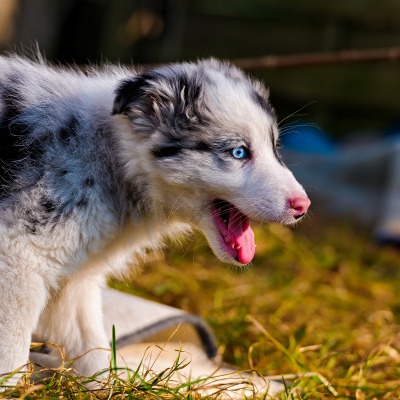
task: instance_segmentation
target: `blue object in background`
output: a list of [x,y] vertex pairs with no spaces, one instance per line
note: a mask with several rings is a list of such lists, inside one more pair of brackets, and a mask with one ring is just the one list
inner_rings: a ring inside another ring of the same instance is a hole
[[283,131],[280,137],[280,140],[284,149],[305,153],[328,154],[334,153],[336,149],[334,142],[326,133],[319,128],[311,125],[304,124],[298,125],[286,126]]
[[400,136],[400,118],[397,118],[397,119],[391,122],[389,126],[385,129],[383,133],[385,138],[390,138],[388,139],[397,138]]

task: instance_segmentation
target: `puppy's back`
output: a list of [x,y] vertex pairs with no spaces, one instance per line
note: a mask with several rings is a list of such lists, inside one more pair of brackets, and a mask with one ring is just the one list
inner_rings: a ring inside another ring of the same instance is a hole
[[[56,67],[51,67],[43,62],[35,62],[15,56],[0,58],[0,199],[24,187],[35,184],[44,172],[43,167],[47,164],[48,169],[61,168],[61,159],[71,159],[65,165],[72,164],[74,158],[83,159],[87,158],[91,150],[89,136],[94,132],[98,134],[107,129],[110,124],[110,115],[113,98],[113,93],[116,83],[123,73],[122,69],[104,72],[94,72],[86,74],[81,71]],[[97,143],[100,149],[107,145]]]

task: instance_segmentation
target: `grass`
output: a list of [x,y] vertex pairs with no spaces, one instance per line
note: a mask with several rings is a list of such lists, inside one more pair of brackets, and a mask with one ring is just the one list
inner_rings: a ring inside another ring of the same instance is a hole
[[[257,250],[253,266],[240,270],[224,265],[216,260],[202,238],[194,237],[177,247],[172,246],[144,266],[142,273],[125,282],[110,282],[114,287],[202,315],[213,328],[220,344],[219,350],[225,360],[244,369],[253,368],[263,374],[283,376],[287,389],[280,399],[328,399],[332,398],[369,399],[391,399],[400,397],[400,253],[397,249],[377,247],[367,230],[346,222],[330,221],[318,222],[315,217],[293,230],[276,224],[256,228]],[[67,369],[59,371],[48,381],[35,386],[28,383],[3,394],[7,398],[115,398],[194,399],[199,398],[193,388],[197,382],[188,382],[179,388],[170,388],[168,378],[173,370],[180,367],[179,361],[156,382],[152,376],[140,376],[135,370],[130,381],[122,381],[115,376],[104,391],[99,393],[84,390],[80,378],[74,378]]]

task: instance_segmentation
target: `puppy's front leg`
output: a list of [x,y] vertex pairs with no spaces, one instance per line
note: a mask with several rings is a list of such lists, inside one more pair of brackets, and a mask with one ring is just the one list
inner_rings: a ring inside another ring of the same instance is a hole
[[72,366],[79,375],[90,376],[109,367],[110,345],[104,329],[101,302],[101,293],[99,281],[94,278],[75,276],[66,282],[56,297],[50,302],[41,318],[35,336],[42,341],[55,343],[64,347],[66,358],[70,360],[75,360]]
[[[30,273],[21,268],[13,268],[0,261],[0,273],[1,277],[0,284],[0,374],[8,373],[27,364],[32,333],[36,326],[41,312],[45,306],[47,295],[47,291],[43,279],[38,275],[34,273]],[[6,384],[15,385],[21,376],[21,374],[16,374],[6,382]]]

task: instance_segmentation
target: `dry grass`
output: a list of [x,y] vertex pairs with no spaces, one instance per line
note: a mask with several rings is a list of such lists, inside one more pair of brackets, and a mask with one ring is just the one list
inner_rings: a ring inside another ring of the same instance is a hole
[[[264,374],[274,375],[297,374],[304,377],[288,384],[289,388],[297,387],[302,398],[331,398],[336,391],[341,398],[371,399],[400,397],[400,262],[398,249],[376,247],[368,230],[345,223],[319,222],[314,219],[293,230],[275,224],[257,229],[257,255],[253,266],[240,271],[229,268],[217,262],[202,239],[193,239],[187,251],[187,243],[181,247],[187,253],[177,250],[167,252],[164,258],[149,264],[139,279],[132,283],[134,293],[203,315],[214,329],[225,360],[244,368],[254,368]],[[318,374],[330,382],[333,392],[319,378]],[[128,290],[127,284],[117,284],[120,289]]]

